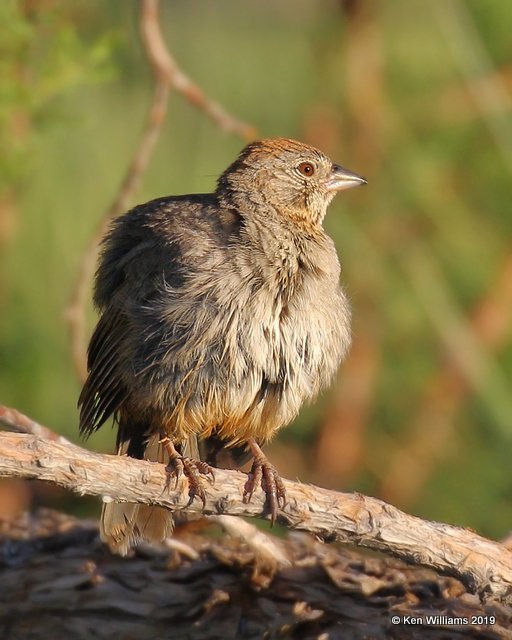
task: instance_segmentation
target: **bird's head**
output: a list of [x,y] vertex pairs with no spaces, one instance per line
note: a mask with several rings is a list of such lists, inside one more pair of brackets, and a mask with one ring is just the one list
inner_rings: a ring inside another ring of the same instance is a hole
[[364,184],[367,180],[333,163],[324,153],[313,147],[287,138],[272,138],[248,144],[241,152],[237,159],[219,178],[217,193],[226,195],[236,204],[243,207],[244,203],[255,210],[263,205],[269,207],[299,223],[314,225],[321,224],[326,212],[327,207],[337,192]]

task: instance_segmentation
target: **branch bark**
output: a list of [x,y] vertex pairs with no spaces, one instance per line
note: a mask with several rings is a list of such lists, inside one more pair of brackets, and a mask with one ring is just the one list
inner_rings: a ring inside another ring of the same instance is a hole
[[[284,480],[289,502],[277,519],[288,528],[307,531],[327,542],[337,541],[380,551],[457,578],[471,591],[483,597],[492,596],[508,602],[512,597],[512,553],[499,544],[486,539],[468,530],[444,524],[421,520],[377,499],[357,494],[338,493],[317,487]],[[82,495],[104,496],[106,500],[136,502],[166,507],[172,511],[186,509],[191,513],[210,515],[224,514],[260,518],[264,509],[263,493],[254,496],[251,504],[244,504],[241,499],[246,475],[236,471],[217,470],[215,485],[205,483],[206,501],[204,510],[198,500],[189,506],[186,480],[182,479],[176,484],[167,476],[164,465],[122,457],[94,453],[72,444],[19,433],[0,433],[0,477],[17,477],[49,481]]]

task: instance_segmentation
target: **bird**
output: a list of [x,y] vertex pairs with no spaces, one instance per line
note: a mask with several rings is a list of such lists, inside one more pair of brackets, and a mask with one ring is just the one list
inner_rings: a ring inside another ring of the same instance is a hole
[[[283,482],[263,451],[263,446],[333,379],[352,342],[350,301],[340,283],[341,268],[334,243],[322,226],[328,206],[338,192],[367,183],[364,178],[332,162],[321,150],[290,138],[270,138],[249,143],[219,178],[214,193],[161,197],[137,206],[113,220],[102,242],[92,298],[100,316],[87,349],[88,376],[79,398],[80,432],[85,438],[111,418],[117,426],[117,454],[166,463],[169,474],[188,478],[190,500],[198,497],[204,501],[204,480],[213,479],[215,466],[237,467],[253,459],[242,499],[247,502],[259,486],[265,493],[265,504],[272,522],[287,500]],[[162,541],[172,532],[173,518],[165,508],[125,503],[105,502],[100,521],[100,536],[113,552],[124,555],[141,540]]]

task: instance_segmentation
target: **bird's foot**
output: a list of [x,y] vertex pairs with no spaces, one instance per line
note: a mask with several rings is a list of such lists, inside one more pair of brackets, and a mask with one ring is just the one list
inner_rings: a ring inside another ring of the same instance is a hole
[[266,496],[266,502],[270,515],[272,526],[276,519],[278,508],[283,508],[286,504],[286,491],[283,482],[274,466],[268,460],[257,443],[251,440],[249,445],[254,457],[254,461],[247,481],[244,487],[243,502],[248,503],[251,499],[256,488],[260,485]]
[[188,507],[193,501],[197,497],[203,502],[203,509],[206,503],[206,496],[203,485],[201,476],[206,476],[213,483],[215,479],[213,468],[208,464],[200,460],[195,460],[181,455],[176,449],[169,437],[165,436],[161,438],[160,442],[165,448],[169,457],[169,461],[166,467],[166,471],[170,477],[175,477],[176,488],[180,479],[183,475],[187,478],[189,486],[188,493],[189,497]]

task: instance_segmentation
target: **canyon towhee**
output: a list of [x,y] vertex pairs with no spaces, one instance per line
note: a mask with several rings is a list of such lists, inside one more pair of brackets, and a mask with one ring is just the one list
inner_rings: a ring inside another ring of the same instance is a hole
[[[190,497],[204,498],[201,475],[213,474],[212,466],[224,458],[223,466],[237,466],[246,454],[254,459],[243,499],[249,500],[258,484],[264,489],[272,521],[285,498],[283,483],[259,447],[296,416],[302,404],[330,382],[350,344],[350,308],[339,282],[340,268],[334,245],[321,226],[328,206],[336,192],[366,183],[364,179],[331,162],[321,151],[290,139],[269,139],[249,144],[219,179],[215,193],[160,198],[136,207],[114,221],[103,243],[93,299],[101,315],[88,347],[88,377],[79,399],[81,434],[89,435],[113,415],[118,426],[117,453],[166,463],[170,473],[188,476]],[[107,503],[102,507],[101,536],[113,550],[124,555],[138,539],[161,540],[172,530],[172,515],[165,509],[132,504]]]

